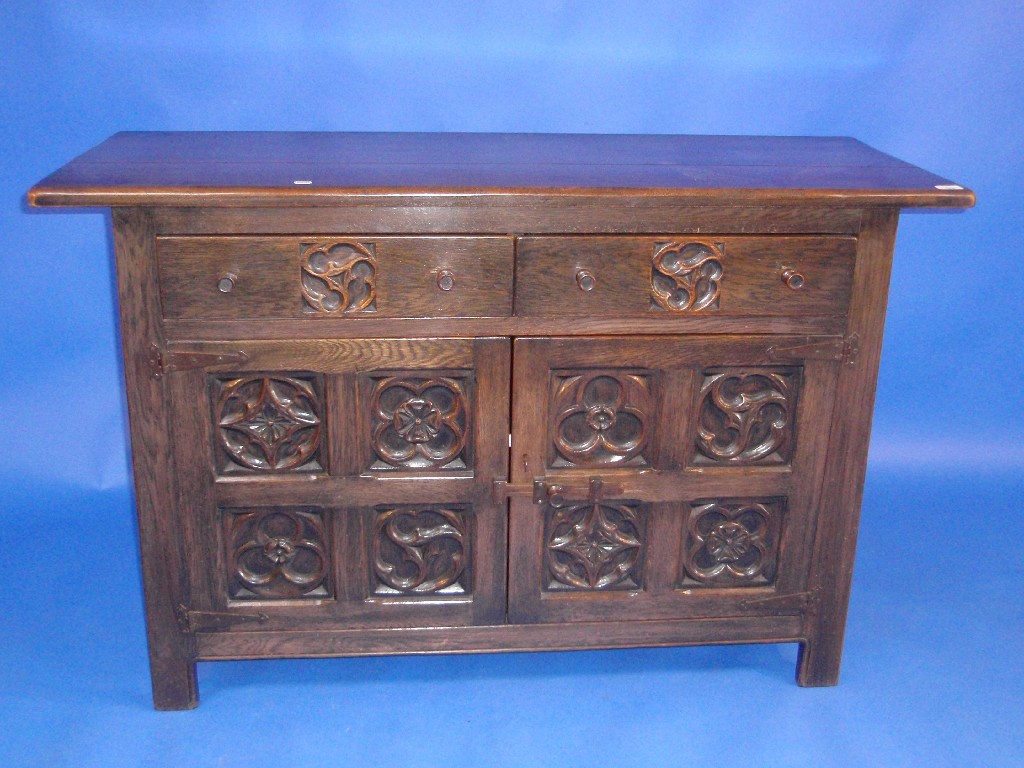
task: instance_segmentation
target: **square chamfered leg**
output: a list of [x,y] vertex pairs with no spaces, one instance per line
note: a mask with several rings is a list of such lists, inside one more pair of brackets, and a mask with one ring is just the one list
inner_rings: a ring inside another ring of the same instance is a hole
[[804,637],[799,654],[797,681],[801,686],[832,686],[838,681],[863,492],[871,421],[880,355],[898,211],[883,209],[864,214],[858,245],[858,256],[854,279],[854,296],[848,320],[847,337],[859,339],[858,353],[850,357],[837,381],[835,410],[828,444],[822,490],[823,503],[816,528],[808,591],[816,597],[804,619]]
[[831,635],[816,639],[800,642],[796,674],[796,682],[803,687],[825,687],[834,686],[838,683],[842,654],[842,636]]
[[131,209],[117,209],[113,218],[130,434],[132,448],[136,509],[138,518],[154,707],[163,710],[191,709],[198,705],[198,698],[192,633],[180,620],[179,607],[187,605],[188,583],[182,552],[184,544],[175,526],[174,511],[177,507],[165,383],[151,368],[151,348],[162,340],[160,319],[156,303],[146,299],[158,291],[151,219],[146,213]]
[[192,709],[198,706],[199,701],[196,668],[196,663],[190,653],[167,647],[162,643],[155,647],[151,637],[150,644],[150,663],[153,703],[157,710],[167,711]]

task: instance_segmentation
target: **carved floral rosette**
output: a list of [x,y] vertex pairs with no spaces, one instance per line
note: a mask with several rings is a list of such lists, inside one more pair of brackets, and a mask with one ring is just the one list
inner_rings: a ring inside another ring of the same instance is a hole
[[376,510],[373,529],[371,558],[375,593],[419,595],[444,594],[464,594],[470,591],[468,568],[470,560],[470,544],[469,519],[465,508],[456,506],[434,507],[404,507]]
[[265,510],[225,511],[229,595],[234,599],[292,599],[329,596],[329,558],[326,532],[322,513],[273,507]]
[[649,466],[651,462],[645,454],[649,444],[650,423],[654,412],[653,380],[649,373],[617,370],[602,370],[556,375],[553,380],[551,402],[551,444],[550,466],[570,466],[588,467],[623,464]]
[[432,469],[460,470],[470,467],[469,444],[471,431],[468,384],[466,377],[398,375],[375,380],[370,397],[369,409],[371,414],[370,445],[377,459],[370,468],[377,470],[417,470]]
[[692,506],[687,526],[687,538],[684,581],[691,580],[706,586],[746,586],[772,583],[775,573],[781,511],[785,501],[778,499],[763,500],[745,499],[732,499],[697,503]]
[[642,583],[642,569],[645,551],[645,534],[648,512],[646,505],[630,502],[589,502],[550,509],[547,516],[545,538],[545,561],[548,574],[547,590],[588,590],[638,589]]
[[707,372],[701,388],[696,443],[698,463],[747,464],[788,462],[792,454],[799,374],[799,369],[756,368],[752,369],[730,369]]
[[217,378],[213,381],[215,391],[214,416],[216,440],[228,461],[223,470],[265,472],[318,470],[322,428],[321,421],[322,406],[318,377],[283,375],[247,376],[227,379]]

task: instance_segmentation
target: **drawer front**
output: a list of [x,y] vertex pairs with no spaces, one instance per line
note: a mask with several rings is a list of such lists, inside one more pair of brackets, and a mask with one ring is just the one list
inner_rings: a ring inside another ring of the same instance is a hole
[[162,236],[157,238],[163,313],[168,318],[243,319],[247,318],[398,317],[498,317],[510,315],[513,249],[512,238],[325,236],[304,237]]
[[643,316],[648,317],[719,316],[839,316],[846,314],[851,294],[856,242],[852,237],[713,236],[603,237],[522,237],[517,248],[516,314],[522,316]]

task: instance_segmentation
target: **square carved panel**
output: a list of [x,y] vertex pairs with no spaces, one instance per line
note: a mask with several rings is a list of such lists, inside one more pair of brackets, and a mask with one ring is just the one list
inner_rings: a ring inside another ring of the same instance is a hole
[[472,379],[469,373],[416,371],[371,375],[363,380],[363,401],[369,450],[368,469],[376,471],[466,471],[472,467]]
[[468,595],[472,590],[472,513],[467,505],[406,505],[379,507],[373,511],[370,533],[371,594],[382,596],[421,596]]
[[721,284],[725,275],[723,264],[725,243],[694,239],[679,241],[655,243],[651,271],[651,308],[657,310],[664,310],[675,313],[714,311],[719,309]]
[[801,369],[795,367],[749,368],[730,367],[705,370],[698,400],[692,464],[721,466],[789,464],[797,440],[795,425]]
[[374,243],[349,240],[334,240],[301,244],[301,287],[304,313],[322,315],[343,315],[361,313],[371,313],[376,311],[376,286],[377,264]]
[[255,473],[314,472],[323,470],[324,406],[322,377],[312,374],[268,373],[233,376],[210,376],[210,386],[214,441],[215,465],[220,473],[250,472]]
[[607,501],[603,502],[569,503],[562,507],[548,507],[545,515],[544,538],[544,588],[549,591],[591,591],[634,590],[643,588],[643,569],[647,546],[646,536],[650,505],[629,501]]
[[552,374],[548,428],[548,466],[553,468],[574,467],[584,468],[618,466],[643,467],[652,465],[651,451],[656,409],[655,376],[649,371],[627,369],[558,370]]
[[701,500],[691,505],[684,535],[681,586],[737,587],[771,585],[775,579],[782,516],[785,508],[785,498],[757,499],[735,499]]
[[327,598],[332,595],[332,566],[331,549],[323,512],[311,509],[267,508],[263,509],[222,509],[228,591],[230,599],[286,600]]

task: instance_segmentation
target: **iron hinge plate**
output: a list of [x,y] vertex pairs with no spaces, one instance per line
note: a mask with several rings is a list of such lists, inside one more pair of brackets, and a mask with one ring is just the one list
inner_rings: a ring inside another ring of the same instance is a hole
[[794,342],[773,345],[767,349],[767,355],[769,359],[774,360],[794,358],[828,360],[839,362],[847,366],[855,365],[859,355],[859,336],[854,333],[844,337],[834,337],[826,339],[808,339]]
[[247,354],[243,351],[224,353],[213,353],[163,350],[155,344],[151,346],[148,363],[152,378],[159,379],[168,372],[190,370],[214,366],[245,363],[249,359]]
[[264,612],[254,613],[203,611],[191,610],[183,605],[178,605],[175,614],[182,633],[189,634],[200,631],[214,630],[230,628],[236,624],[253,622],[261,624],[270,620],[270,616]]

